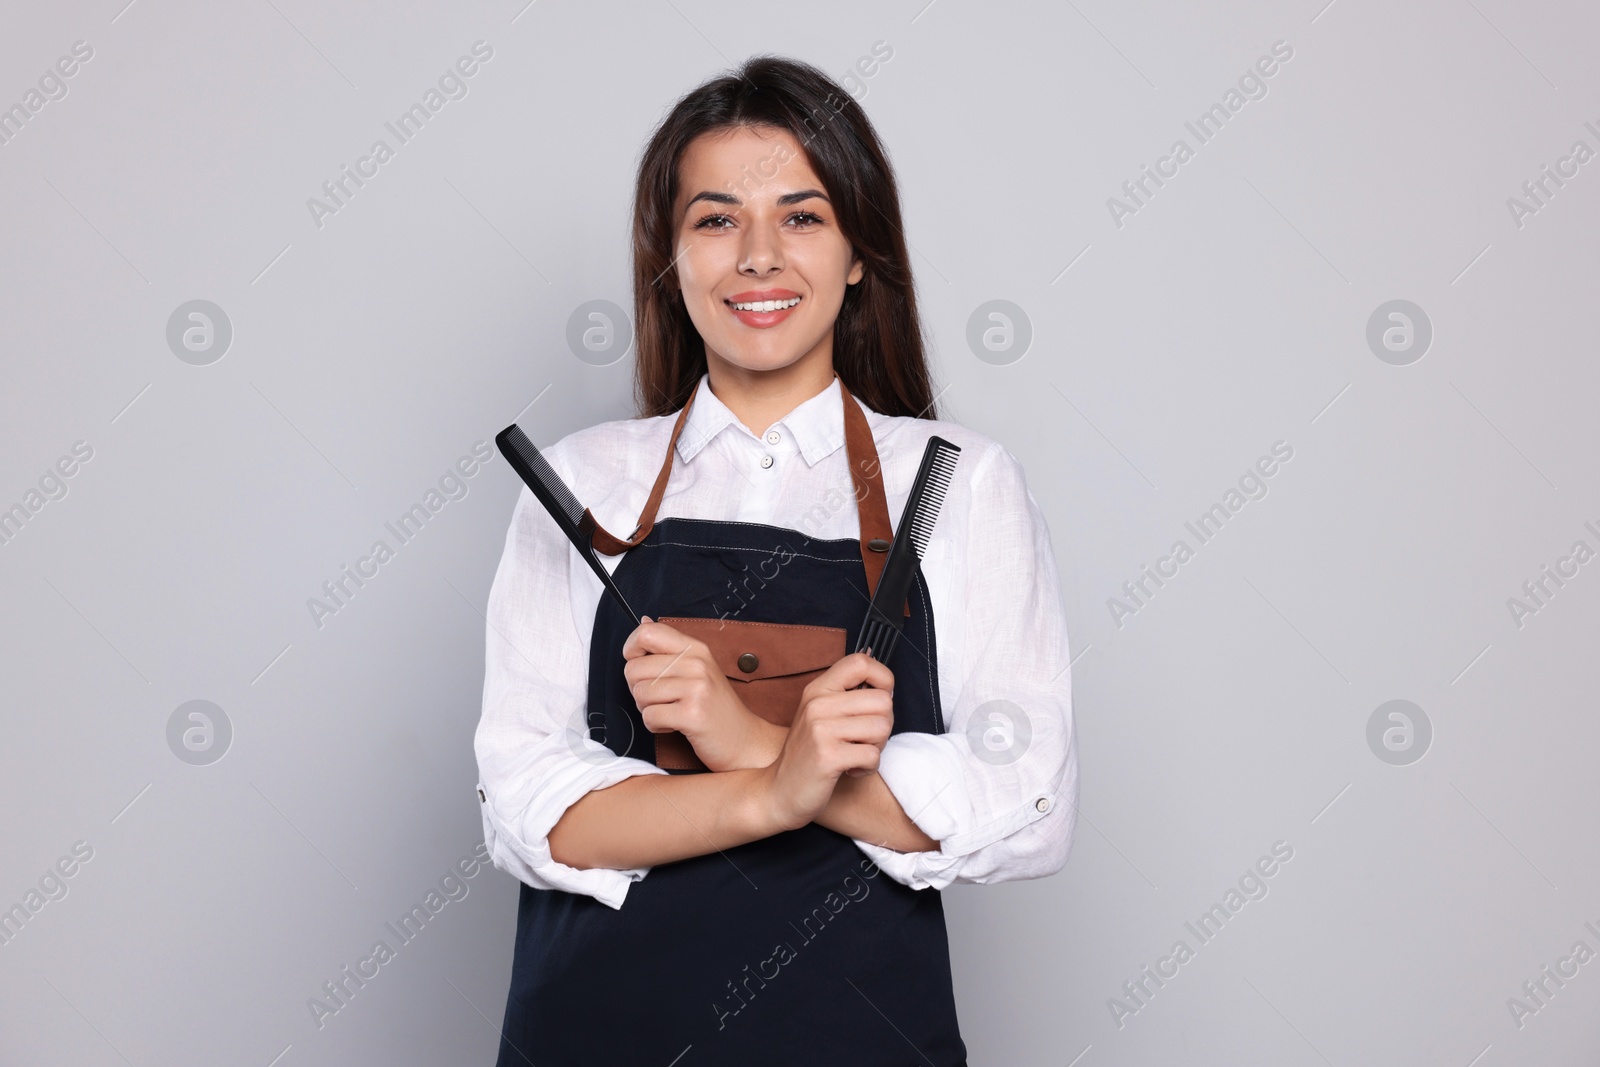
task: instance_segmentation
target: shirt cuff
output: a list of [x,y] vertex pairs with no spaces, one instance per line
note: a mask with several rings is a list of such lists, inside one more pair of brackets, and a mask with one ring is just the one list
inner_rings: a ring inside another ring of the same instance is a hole
[[498,815],[494,798],[479,784],[485,839],[494,865],[537,889],[553,889],[591,896],[614,909],[620,909],[631,884],[644,878],[651,868],[575,868],[552,859],[547,835],[569,807],[591,791],[606,788],[635,775],[668,773],[646,761],[613,755],[608,748],[585,737],[580,742],[586,749],[541,788],[538,804],[525,812],[520,827],[514,827]]
[[889,737],[882,750],[877,771],[912,822],[934,840],[942,842],[971,828],[974,821],[974,809],[967,785],[963,756],[945,735],[920,732],[906,732]]
[[969,857],[1045,816],[1054,805],[1051,795],[1030,796],[1002,811],[980,810],[973,802],[966,771],[970,755],[964,738],[946,734],[908,732],[891,736],[882,751],[877,771],[912,823],[940,844],[938,851],[900,852],[858,840],[857,846],[891,877],[914,889],[942,889],[959,879]]
[[[942,842],[959,834],[973,822],[973,810],[959,753],[940,736],[921,732],[908,732],[891,736],[885,744],[879,760],[878,773],[910,820],[930,838]],[[890,877],[914,889],[941,889],[955,881],[961,858],[943,851],[900,852],[857,839],[856,845]]]
[[944,856],[940,851],[904,853],[856,839],[855,843],[862,852],[894,880],[915,890],[942,889],[955,882],[961,862],[960,858]]

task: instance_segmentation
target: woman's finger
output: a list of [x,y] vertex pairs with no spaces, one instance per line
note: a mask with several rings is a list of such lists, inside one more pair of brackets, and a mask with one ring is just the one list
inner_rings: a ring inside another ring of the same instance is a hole
[[825,736],[833,741],[838,742],[867,745],[883,745],[891,734],[893,724],[877,716],[853,716],[848,718],[834,720],[825,727]]
[[622,652],[625,659],[632,659],[642,655],[658,653],[677,654],[693,643],[691,639],[667,624],[656,621],[646,621],[639,624],[624,642]]
[[641,719],[650,733],[665,733],[675,731],[682,731],[687,724],[680,714],[682,707],[678,702],[670,702],[640,704]]
[[885,665],[863,653],[854,653],[841,658],[813,683],[824,689],[835,691],[853,690],[864,682],[874,689],[892,690],[894,683],[893,672]]
[[872,689],[853,689],[837,692],[829,692],[813,698],[808,704],[810,717],[819,720],[866,716],[880,716],[892,721],[893,715],[892,691]]
[[642,707],[648,704],[659,704],[686,700],[701,691],[696,681],[688,678],[667,676],[660,678],[647,678],[630,684],[629,690],[637,706]]
[[710,677],[704,661],[694,656],[692,650],[684,653],[646,653],[626,662],[624,666],[624,676],[630,685],[671,677],[676,678],[705,679]]
[[861,668],[860,679],[875,689],[881,689],[892,690],[894,686],[894,675],[887,665],[865,653],[854,654]]
[[855,744],[841,747],[839,754],[843,773],[856,777],[875,771],[881,759],[881,747],[870,744]]

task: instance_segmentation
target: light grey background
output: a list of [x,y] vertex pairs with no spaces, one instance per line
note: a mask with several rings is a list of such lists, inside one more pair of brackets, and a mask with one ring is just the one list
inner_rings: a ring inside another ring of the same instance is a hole
[[[976,1064],[1581,1064],[1600,1051],[1600,961],[1589,962],[1520,1026],[1506,1002],[1581,941],[1600,952],[1595,688],[1600,562],[1589,562],[1519,626],[1507,602],[1581,540],[1599,550],[1594,302],[1600,161],[1586,164],[1519,226],[1507,202],[1581,140],[1600,151],[1599,20],[1590,4],[1473,0],[1031,4],[463,3],[101,1],[6,7],[0,42],[0,105],[15,103],[80,39],[95,54],[0,152],[0,508],[16,504],[80,440],[94,455],[0,552],[4,725],[0,907],[15,904],[80,840],[94,855],[0,952],[0,1058],[16,1063],[308,1065],[490,1063],[508,980],[517,883],[490,869],[319,1030],[305,1004],[481,840],[471,740],[481,697],[484,605],[518,485],[497,456],[320,629],[306,604],[477,443],[517,418],[539,444],[628,411],[631,357],[597,368],[567,349],[568,315],[591,299],[630,306],[626,243],[631,182],[643,138],[680,93],[754,51],[798,55],[842,79],[881,40],[893,57],[854,85],[897,164],[945,412],[1016,452],[1050,523],[1070,611],[1083,786],[1079,839],[1065,872],[1040,882],[954,887],[946,896],[961,1019]],[[305,204],[480,39],[495,50],[467,86],[319,229]],[[1136,614],[1116,622],[1107,602],[1158,558],[1277,441],[1294,455]],[[1110,1004],[1204,912],[1280,840],[1294,858],[1131,1017]],[[225,758],[197,767],[168,748],[168,718],[188,700],[213,701],[233,726]],[[197,367],[168,348],[168,316],[197,298],[223,308],[234,335],[222,359]],[[1368,317],[1397,298],[1424,309],[1434,338],[1421,360],[1394,366],[1367,346]],[[1422,760],[1393,766],[1368,747],[1368,718],[1396,698],[1423,708],[1434,734]],[[1207,145],[1185,129],[1279,40],[1294,53]],[[991,299],[1022,308],[1033,338],[1009,363],[968,347],[969,318]],[[1181,137],[1196,155],[1118,227],[1106,202]]]

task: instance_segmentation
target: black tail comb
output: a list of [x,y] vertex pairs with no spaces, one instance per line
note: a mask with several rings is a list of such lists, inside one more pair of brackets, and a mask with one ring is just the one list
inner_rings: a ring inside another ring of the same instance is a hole
[[627,602],[610,574],[600,562],[592,543],[596,523],[591,513],[580,502],[517,424],[512,424],[495,436],[496,444],[508,463],[529,488],[600,579],[603,585],[636,625],[641,619]]

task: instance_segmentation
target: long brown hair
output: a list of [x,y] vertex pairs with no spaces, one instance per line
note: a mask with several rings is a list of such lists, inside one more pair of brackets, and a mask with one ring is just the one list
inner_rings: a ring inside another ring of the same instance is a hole
[[676,229],[673,207],[679,186],[678,163],[689,144],[699,135],[742,125],[786,130],[798,141],[832,201],[840,229],[865,267],[862,281],[847,287],[834,328],[833,366],[848,389],[872,410],[889,415],[937,418],[894,173],[883,147],[859,103],[819,69],[802,62],[774,56],[755,56],[733,71],[708,81],[684,96],[655,130],[643,153],[636,183],[633,218],[633,264],[636,335],[635,404],[642,416],[674,413],[687,402],[707,365],[704,343],[690,319],[678,288],[673,252]]

